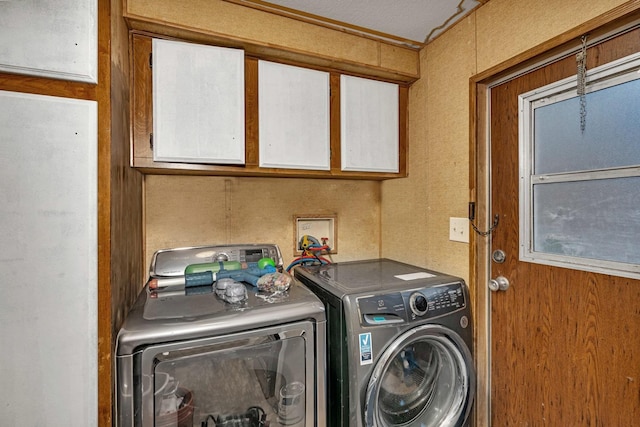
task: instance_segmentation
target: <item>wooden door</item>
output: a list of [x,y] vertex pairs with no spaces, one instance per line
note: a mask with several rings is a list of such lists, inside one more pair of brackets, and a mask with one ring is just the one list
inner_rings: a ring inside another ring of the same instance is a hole
[[[511,282],[508,290],[491,294],[491,374],[491,420],[493,426],[636,426],[640,421],[640,281],[605,275],[518,261],[519,198],[518,95],[577,73],[574,55],[491,88],[491,143],[491,208],[493,214],[498,214],[500,222],[493,235],[490,251],[501,249],[506,253],[506,261],[502,263],[491,262],[491,277],[504,276]],[[640,51],[640,30],[635,30],[588,49],[588,69]]]

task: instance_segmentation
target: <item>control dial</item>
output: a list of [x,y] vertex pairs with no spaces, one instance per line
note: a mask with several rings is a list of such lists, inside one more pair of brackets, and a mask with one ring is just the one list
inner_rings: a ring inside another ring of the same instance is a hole
[[219,252],[215,257],[215,262],[224,262],[229,261],[229,257],[226,253],[222,252]]
[[418,316],[422,316],[426,314],[428,310],[428,302],[426,298],[423,294],[415,292],[411,295],[409,301],[411,310],[414,314]]

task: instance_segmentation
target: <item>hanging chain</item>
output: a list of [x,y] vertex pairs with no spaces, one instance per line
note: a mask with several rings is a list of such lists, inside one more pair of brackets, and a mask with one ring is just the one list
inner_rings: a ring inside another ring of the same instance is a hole
[[577,93],[580,99],[580,128],[582,133],[584,133],[586,126],[586,113],[587,115],[586,107],[586,75],[587,39],[587,35],[581,36],[582,46],[581,51],[576,55],[577,69]]
[[482,236],[486,236],[492,233],[498,225],[499,221],[499,216],[497,213],[494,217],[494,220],[492,226],[486,231],[482,231],[478,229],[472,220],[470,220],[471,225],[474,231],[478,234]]

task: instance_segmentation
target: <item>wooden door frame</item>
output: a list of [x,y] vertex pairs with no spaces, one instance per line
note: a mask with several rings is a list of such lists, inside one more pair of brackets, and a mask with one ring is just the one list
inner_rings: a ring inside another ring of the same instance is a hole
[[[575,55],[581,48],[580,37],[584,34],[589,34],[589,44],[595,44],[623,30],[640,24],[640,2],[631,1],[609,11],[494,67],[476,75],[470,79],[470,114],[469,177],[470,201],[475,204],[475,224],[482,230],[488,230],[492,221],[491,205],[490,100],[490,89],[533,69],[541,67],[567,55]],[[473,232],[470,238],[470,285],[474,307],[475,336],[474,343],[474,351],[477,374],[477,385],[475,407],[475,418],[476,426],[491,426],[491,401],[490,363],[491,331],[490,325],[491,305],[490,293],[487,284],[490,279],[490,236],[481,236]]]

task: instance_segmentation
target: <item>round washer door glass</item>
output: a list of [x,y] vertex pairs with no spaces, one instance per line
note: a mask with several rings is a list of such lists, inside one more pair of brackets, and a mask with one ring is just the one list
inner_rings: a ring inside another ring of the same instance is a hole
[[460,336],[451,330],[438,325],[423,325],[410,330],[397,338],[383,353],[375,366],[368,384],[365,402],[365,426],[389,427],[398,426],[444,427],[449,426],[461,426],[469,415],[475,392],[475,373],[473,369],[471,352]]

